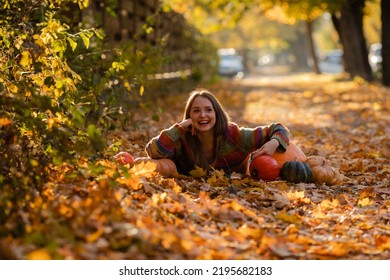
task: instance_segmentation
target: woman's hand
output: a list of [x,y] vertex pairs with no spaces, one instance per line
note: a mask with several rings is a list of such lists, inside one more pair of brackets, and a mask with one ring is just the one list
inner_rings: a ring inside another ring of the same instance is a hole
[[275,139],[272,139],[264,144],[262,147],[256,150],[252,153],[252,159],[253,159],[262,155],[267,155],[272,156],[275,152],[279,145],[279,141]]
[[185,120],[178,124],[185,130],[191,131],[192,136],[193,135],[196,135],[196,131],[195,129],[191,118]]

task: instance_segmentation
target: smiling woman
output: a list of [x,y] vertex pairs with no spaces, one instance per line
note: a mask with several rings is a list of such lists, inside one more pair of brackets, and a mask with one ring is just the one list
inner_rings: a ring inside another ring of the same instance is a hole
[[215,112],[213,106],[211,102],[208,98],[204,97],[199,97],[194,101],[190,110],[190,119],[195,131],[197,131],[200,133],[205,133],[209,132],[210,133],[215,124]]
[[252,159],[262,155],[273,155],[276,151],[284,152],[289,144],[289,131],[286,127],[279,123],[274,123],[264,126],[258,126],[254,128],[239,127],[236,123],[230,121],[230,118],[217,98],[209,91],[205,89],[198,89],[191,92],[185,107],[182,121],[164,130],[147,144],[146,151],[149,157],[155,159],[167,158],[173,160],[177,166],[178,173],[187,174],[197,166],[206,170],[215,169],[219,170],[221,169],[229,173],[234,172],[239,172],[244,173],[247,168],[247,160],[249,155],[252,155]]

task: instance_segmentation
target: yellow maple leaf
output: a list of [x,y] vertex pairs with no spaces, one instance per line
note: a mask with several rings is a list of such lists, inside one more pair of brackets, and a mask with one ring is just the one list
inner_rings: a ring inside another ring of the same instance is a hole
[[13,123],[12,122],[10,119],[6,118],[0,118],[0,126],[7,126]]
[[212,185],[216,183],[217,181],[217,180],[215,173],[212,177],[208,178],[207,183],[210,185]]
[[310,204],[311,201],[310,198],[306,197],[304,191],[294,191],[296,192],[289,191],[287,194],[288,197],[290,201],[294,201],[301,202],[308,204]]
[[23,51],[21,55],[22,55],[20,62],[20,65],[24,66],[22,67],[27,67],[31,64],[31,60],[30,53],[27,51]]
[[239,228],[238,231],[240,234],[246,237],[248,236],[255,239],[260,239],[263,234],[263,230],[259,228],[255,228],[251,227],[246,224],[245,224]]
[[200,178],[205,176],[207,175],[205,170],[198,166],[195,166],[195,169],[191,171],[190,170],[190,175],[196,178]]
[[11,83],[11,84],[8,85],[8,88],[9,92],[13,93],[13,94],[17,93],[19,89],[16,85]]
[[372,201],[367,197],[364,198],[359,200],[358,202],[358,206],[361,207],[369,206],[369,205],[373,204],[373,201]]
[[132,170],[133,174],[137,176],[143,176],[147,177],[156,172],[157,168],[157,164],[153,161],[149,161],[145,162],[141,162],[137,164],[134,165],[131,170]]
[[299,216],[295,215],[291,215],[287,213],[284,211],[280,212],[274,217],[277,219],[290,223],[294,224],[299,225],[301,224],[301,220],[300,220]]
[[319,205],[319,208],[323,210],[332,209],[333,209],[339,206],[339,201],[336,199],[330,200],[328,199],[324,199],[324,201],[323,199]]
[[245,207],[240,204],[237,200],[233,200],[230,205],[231,205],[232,209],[236,211],[239,211],[245,209]]
[[30,260],[51,260],[51,257],[49,253],[44,249],[38,249],[31,252],[27,255],[27,258]]
[[375,241],[375,245],[381,250],[390,250],[390,238],[388,236],[382,235],[378,235],[374,237]]
[[142,187],[140,177],[138,176],[134,176],[134,175],[128,178],[124,177],[125,176],[116,179],[116,182],[126,185],[128,187],[133,190],[137,190],[141,188]]
[[88,243],[92,243],[96,241],[104,232],[104,229],[103,228],[99,228],[98,230],[92,233],[87,236],[86,235],[86,240]]

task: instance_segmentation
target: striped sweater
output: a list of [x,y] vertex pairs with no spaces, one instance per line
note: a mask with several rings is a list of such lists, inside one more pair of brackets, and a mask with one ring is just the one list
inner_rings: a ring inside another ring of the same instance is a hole
[[[235,172],[245,172],[246,167],[245,164],[247,158],[250,153],[259,148],[265,143],[272,139],[277,139],[280,144],[277,150],[282,152],[285,151],[289,143],[289,131],[286,127],[279,123],[273,123],[267,126],[259,126],[255,128],[250,128],[240,127],[236,124],[230,121],[226,134],[217,136],[216,145],[216,153],[214,162],[210,166],[215,169],[220,170],[222,169],[228,173]],[[158,136],[150,140],[145,149],[148,156],[155,159],[168,158],[173,160],[176,164],[179,172],[185,174],[194,169],[193,159],[194,157],[185,135],[189,133],[184,130],[178,123],[171,127],[162,131]]]

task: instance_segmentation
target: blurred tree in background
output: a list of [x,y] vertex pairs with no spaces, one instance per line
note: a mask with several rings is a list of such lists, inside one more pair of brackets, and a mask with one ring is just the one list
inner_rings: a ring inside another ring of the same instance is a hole
[[[283,0],[256,0],[236,1],[220,0],[216,1],[206,0],[198,1],[164,0],[178,11],[184,13],[191,22],[206,34],[214,33],[213,37],[219,36],[224,39],[219,41],[239,47],[246,44],[251,46],[257,45],[264,49],[264,45],[268,41],[270,45],[274,43],[276,39],[280,42],[284,42],[284,48],[290,50],[290,54],[294,57],[294,68],[307,66],[308,58],[314,62],[314,67],[317,58],[321,53],[332,47],[328,42],[333,42],[333,48],[341,48],[345,54],[344,59],[345,71],[353,77],[359,76],[369,81],[373,80],[373,74],[368,62],[368,46],[381,40],[379,19],[380,5],[380,0],[346,0],[340,1],[328,0],[324,1],[316,0],[299,0],[295,1]],[[281,25],[291,24],[291,32],[283,38],[282,33],[274,32],[272,36],[264,23],[269,20]],[[257,24],[258,30],[251,29],[251,35],[242,36],[243,25],[249,23],[245,19],[253,17],[252,26]],[[323,29],[322,23],[329,17],[330,14],[334,25],[332,29]],[[241,36],[241,44],[237,43],[236,39]],[[302,21],[307,26],[302,29]],[[290,41],[293,32],[295,39]],[[321,36],[328,38],[320,40]],[[314,71],[319,72],[315,66]],[[317,30],[322,30],[320,35]],[[265,41],[262,45],[259,41]],[[230,35],[232,39],[227,39]],[[302,36],[303,31],[306,35]]]
[[381,10],[382,30],[381,34],[382,50],[382,82],[384,86],[390,87],[390,37],[388,33],[390,32],[390,5],[389,1],[382,0],[381,3]]

